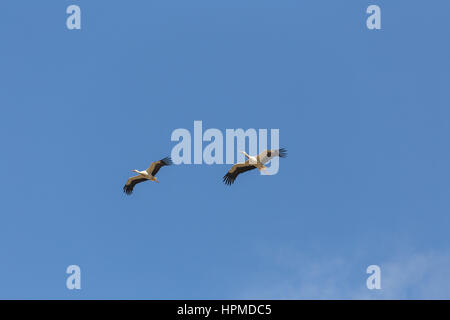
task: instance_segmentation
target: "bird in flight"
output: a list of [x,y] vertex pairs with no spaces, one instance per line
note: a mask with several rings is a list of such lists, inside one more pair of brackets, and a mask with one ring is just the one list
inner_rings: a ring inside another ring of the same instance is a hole
[[241,151],[248,159],[243,163],[239,163],[234,165],[227,173],[223,178],[223,182],[228,185],[233,184],[238,175],[247,171],[257,168],[261,171],[266,169],[265,164],[272,160],[272,158],[278,156],[281,158],[287,157],[287,150],[283,148],[273,150],[266,150],[261,153],[255,157],[249,155],[243,151]]
[[170,157],[166,157],[158,161],[152,163],[147,169],[143,171],[133,170],[131,171],[139,174],[129,178],[127,182],[123,187],[123,191],[128,195],[132,194],[135,185],[148,180],[153,181],[160,183],[155,176],[160,169],[160,168],[164,166],[168,166],[172,164],[172,161]]

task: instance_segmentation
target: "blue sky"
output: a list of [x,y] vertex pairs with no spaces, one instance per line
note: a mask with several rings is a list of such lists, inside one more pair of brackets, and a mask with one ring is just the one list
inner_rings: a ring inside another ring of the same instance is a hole
[[[9,0],[0,2],[0,135],[1,143],[0,298],[47,299],[101,299],[362,298],[373,299],[450,298],[449,172],[450,99],[449,1],[431,1],[238,0],[107,1],[57,0],[37,1]],[[202,120],[204,128],[280,128],[280,144],[288,149],[289,157],[281,161],[279,174],[268,177],[252,172],[240,177],[230,189],[220,181],[230,165],[182,165],[160,170],[160,184],[145,183],[129,198],[121,190],[132,169],[145,169],[150,162],[168,155],[175,144],[169,138],[175,128],[193,129],[193,120]],[[366,9],[372,3],[382,7],[382,30],[372,32],[366,28]],[[366,287],[366,268],[373,263],[382,267],[381,291],[369,291]],[[66,8],[75,3],[82,9],[82,30],[66,30]],[[81,266],[82,290],[67,290],[65,268],[72,264]]]

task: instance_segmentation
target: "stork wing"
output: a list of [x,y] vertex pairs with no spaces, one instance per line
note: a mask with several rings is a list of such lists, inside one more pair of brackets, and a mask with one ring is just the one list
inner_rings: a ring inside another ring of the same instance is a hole
[[273,158],[277,156],[283,158],[287,157],[287,150],[283,148],[279,148],[281,149],[270,150],[266,150],[259,154],[258,157],[261,163],[264,164],[268,162]]
[[229,185],[233,184],[238,175],[247,171],[252,170],[256,168],[255,166],[249,163],[249,161],[247,161],[244,163],[235,164],[227,173],[223,178],[223,182],[228,185]]
[[148,180],[140,175],[138,175],[136,176],[130,177],[125,185],[124,184],[123,191],[128,195],[130,195],[133,191],[134,186],[139,183],[146,181]]
[[146,170],[149,175],[155,176],[158,171],[159,171],[161,167],[171,165],[172,163],[172,161],[170,157],[165,157],[165,158],[158,161],[152,163],[148,169]]

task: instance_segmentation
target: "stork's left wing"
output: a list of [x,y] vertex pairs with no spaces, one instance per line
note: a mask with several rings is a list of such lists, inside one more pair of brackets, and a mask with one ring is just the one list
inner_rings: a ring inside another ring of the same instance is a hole
[[274,157],[278,156],[282,158],[288,157],[287,156],[287,150],[283,148],[279,148],[281,149],[270,150],[266,150],[259,154],[258,157],[261,163],[264,164],[268,162],[274,158]]
[[223,182],[228,185],[232,185],[236,179],[238,175],[247,171],[251,170],[256,169],[255,165],[249,163],[249,161],[248,160],[243,163],[239,163],[234,165],[226,174],[223,178]]
[[142,177],[141,175],[137,175],[129,178],[123,188],[123,191],[128,195],[132,194],[134,188],[136,184],[138,184],[147,181],[147,179]]

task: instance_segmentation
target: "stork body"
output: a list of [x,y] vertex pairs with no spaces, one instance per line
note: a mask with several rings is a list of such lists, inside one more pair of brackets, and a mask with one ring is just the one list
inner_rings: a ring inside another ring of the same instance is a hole
[[263,164],[262,163],[259,155],[256,156],[256,157],[248,155],[246,152],[242,151],[241,151],[248,159],[248,163],[255,166],[257,168],[261,171],[267,169],[267,167]]
[[156,177],[152,175],[145,170],[144,171],[132,170],[132,172],[136,172],[137,173],[142,177],[148,180],[154,181],[158,183],[159,183],[159,182]]

